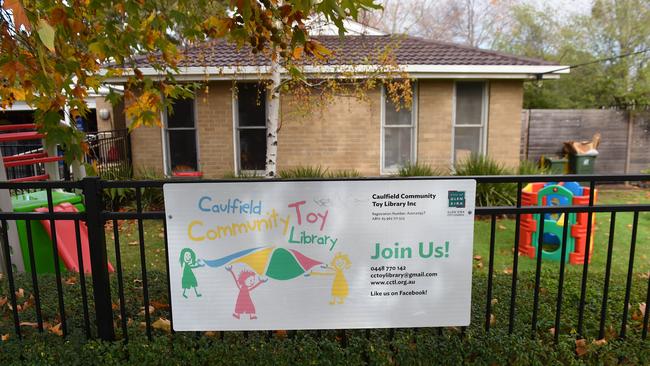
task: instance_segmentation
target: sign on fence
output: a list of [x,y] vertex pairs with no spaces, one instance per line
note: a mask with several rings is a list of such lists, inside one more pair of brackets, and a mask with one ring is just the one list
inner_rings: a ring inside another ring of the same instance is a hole
[[165,205],[168,233],[173,329],[181,331],[361,328],[446,326],[464,326],[470,323],[471,282],[475,187],[475,180],[377,180],[372,181],[251,182],[223,183],[170,183],[164,185]]

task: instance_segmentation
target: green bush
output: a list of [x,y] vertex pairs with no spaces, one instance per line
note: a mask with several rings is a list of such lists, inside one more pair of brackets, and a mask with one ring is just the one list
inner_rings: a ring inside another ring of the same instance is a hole
[[441,170],[432,168],[430,164],[418,163],[413,164],[409,163],[404,166],[400,168],[397,175],[401,177],[426,176],[438,176],[445,175]]
[[351,178],[360,177],[361,175],[358,171],[351,169],[336,170],[330,171],[329,169],[318,166],[300,166],[293,168],[279,171],[278,177],[282,179],[297,179],[320,178],[328,178],[332,179]]
[[518,175],[535,175],[548,174],[548,168],[539,166],[540,165],[536,163],[528,160],[521,161],[517,171]]
[[[476,189],[476,206],[512,206],[516,204],[516,184],[504,183],[479,183]],[[485,155],[473,154],[466,159],[456,164],[456,168],[455,175],[462,176],[506,175],[513,174],[506,167]]]
[[278,177],[284,179],[295,179],[318,178],[325,178],[327,173],[327,169],[320,166],[299,166],[294,168],[282,170],[279,170]]

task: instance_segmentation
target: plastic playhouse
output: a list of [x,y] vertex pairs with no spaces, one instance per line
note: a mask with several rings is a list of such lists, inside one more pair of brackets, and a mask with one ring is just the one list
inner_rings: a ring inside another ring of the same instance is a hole
[[[585,258],[590,262],[593,251],[593,237],[595,221],[595,214],[592,218],[591,249],[587,256],[586,249],[587,227],[588,215],[586,211],[579,213],[569,213],[566,246],[562,248],[563,236],[564,214],[543,214],[544,220],[544,232],[540,234],[540,214],[522,214],[520,220],[519,252],[532,258],[536,257],[541,234],[542,236],[542,259],[561,260],[562,250],[566,251],[566,260],[572,264],[584,264]],[[576,182],[551,183],[530,183],[522,191],[522,206],[546,206],[589,205],[590,188],[582,186]],[[597,197],[597,190],[594,190],[594,204]]]
[[[55,273],[53,240],[50,220],[32,221],[28,224],[25,220],[16,220],[14,227],[13,221],[9,221],[9,237],[12,261],[17,270],[31,272],[31,253],[34,258],[34,268],[37,273]],[[23,182],[53,180],[58,180],[58,165],[62,157],[49,155],[45,147],[43,150],[2,157],[3,166],[0,170],[0,179],[6,179],[6,168],[22,166],[38,166],[42,164],[45,168],[45,173],[8,180],[12,182]],[[54,220],[57,250],[60,258],[60,269],[79,272],[79,263],[75,220]],[[2,194],[2,205],[6,206],[10,198],[11,209],[15,212],[48,212],[48,202],[47,191],[38,191],[15,195],[9,198],[9,193],[5,190]],[[0,142],[12,142],[28,140],[41,140],[44,136],[36,131],[36,126],[32,124],[20,124],[0,126]],[[83,212],[85,208],[82,202],[83,197],[79,194],[52,190],[52,202],[54,212]],[[79,221],[79,242],[82,253],[82,261],[85,273],[91,273],[88,237],[86,223]],[[109,262],[109,270],[114,271]]]

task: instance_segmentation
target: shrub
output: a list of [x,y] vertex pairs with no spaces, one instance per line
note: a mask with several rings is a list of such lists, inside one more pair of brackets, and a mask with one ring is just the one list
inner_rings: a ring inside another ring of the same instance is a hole
[[293,168],[279,171],[278,177],[284,179],[294,179],[317,178],[325,178],[327,173],[327,168],[323,168],[320,166],[300,166]]
[[440,176],[445,174],[441,170],[433,168],[428,164],[420,163],[419,162],[414,164],[409,163],[404,166],[400,168],[397,175],[402,177],[423,176]]
[[[477,185],[476,194],[476,206],[512,206],[516,204],[516,184],[508,183],[482,183]],[[477,154],[473,154],[456,165],[456,175],[461,176],[505,175],[513,174],[512,172],[504,166],[487,156]]]
[[548,173],[548,168],[541,166],[534,162],[528,160],[524,160],[520,162],[517,173],[519,175],[539,175]]

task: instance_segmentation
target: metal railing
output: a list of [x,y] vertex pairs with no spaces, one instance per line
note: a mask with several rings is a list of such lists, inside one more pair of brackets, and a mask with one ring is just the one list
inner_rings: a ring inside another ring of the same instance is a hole
[[89,151],[86,158],[87,162],[93,165],[97,170],[98,175],[104,177],[110,177],[110,179],[125,179],[131,177],[131,149],[128,129],[121,129],[87,134],[86,139],[89,145]]
[[[589,317],[597,316],[599,340],[606,335],[606,317],[618,316],[620,320],[618,337],[628,337],[629,307],[635,274],[634,270],[635,258],[650,255],[647,251],[648,245],[637,245],[640,215],[650,212],[650,203],[634,203],[594,205],[595,191],[601,183],[650,181],[650,175],[585,175],[537,176],[500,176],[332,179],[339,180],[414,179],[434,180],[443,179],[475,179],[478,184],[515,184],[517,188],[517,204],[512,207],[476,207],[477,220],[489,220],[489,256],[485,283],[482,276],[474,276],[474,286],[485,290],[485,297],[472,299],[474,303],[484,304],[484,312],[472,314],[475,320],[471,326],[489,332],[493,325],[493,292],[495,288],[495,254],[497,230],[497,220],[506,215],[514,217],[515,230],[507,306],[507,327],[509,334],[521,330],[515,323],[524,321],[532,338],[540,335],[542,281],[551,281],[557,286],[552,319],[546,319],[546,324],[552,324],[554,342],[559,342],[564,319],[580,338],[586,336],[585,322],[590,266],[589,261],[585,259],[580,272],[580,293],[575,316],[567,318],[564,303],[566,272],[566,250],[562,250],[561,261],[549,271],[557,271],[557,278],[542,270],[542,234],[539,240],[534,273],[526,273],[525,281],[532,281],[533,299],[531,317],[524,319],[516,314],[521,307],[517,300],[522,290],[518,282],[523,280],[519,269],[520,225],[523,214],[564,214],[562,245],[566,246],[569,213],[588,213],[586,253],[592,248],[593,213],[610,213],[609,235],[602,293],[598,297],[600,304],[598,312],[589,312]],[[116,339],[116,320],[122,340],[128,340],[134,331],[128,325],[130,317],[135,317],[132,304],[127,304],[127,285],[122,254],[123,246],[119,224],[131,222],[137,225],[137,239],[127,244],[138,247],[138,261],[140,265],[137,291],[141,291],[145,334],[150,340],[153,336],[150,290],[152,285],[165,287],[166,297],[170,300],[169,273],[169,260],[167,256],[167,230],[164,211],[148,211],[143,198],[153,190],[160,193],[164,184],[173,181],[107,181],[92,177],[76,182],[48,182],[18,183],[0,182],[0,189],[42,189],[48,193],[48,212],[0,212],[2,243],[5,254],[10,252],[7,233],[7,222],[24,220],[28,227],[46,219],[52,232],[58,318],[64,336],[71,330],[67,321],[70,312],[64,300],[63,276],[57,252],[55,220],[70,220],[74,222],[78,253],[82,250],[79,227],[83,224],[87,225],[92,275],[89,282],[83,274],[78,276],[84,321],[78,322],[86,336],[91,337],[94,329],[99,338],[109,340]],[[589,182],[589,200],[586,206],[522,206],[522,188],[530,182],[561,182],[573,181]],[[633,214],[624,289],[609,287],[612,271],[612,255],[617,214],[628,213]],[[165,260],[164,276],[152,279],[148,270],[147,247],[144,222],[150,220],[162,221],[162,237]],[[54,212],[52,192],[59,189],[80,190],[84,198],[85,212]],[[131,211],[106,211],[103,201],[103,192],[112,189],[134,190],[135,206]],[[9,269],[6,273],[15,334],[19,337],[23,334],[15,276],[9,256],[5,256],[5,263]],[[36,272],[32,253],[30,265],[37,329],[42,332],[44,321],[41,306],[43,294],[39,292],[39,276]],[[112,236],[115,268],[115,274],[108,273],[107,235]],[[646,340],[650,311],[643,314],[641,337]],[[234,180],[182,180],[173,183],[230,182]],[[612,293],[622,290],[623,303],[612,304]],[[650,301],[650,275],[642,280],[647,282],[646,299]],[[33,252],[33,238],[28,234],[27,245],[29,252]],[[80,259],[78,264],[82,274],[84,262]],[[111,283],[117,284],[116,292],[111,292]],[[170,308],[168,315],[171,325],[173,321]],[[619,311],[607,313],[615,306]],[[346,330],[341,330],[344,343]],[[105,230],[108,223],[113,229]],[[540,220],[542,233],[544,220]],[[243,184],[248,181],[235,180]]]

